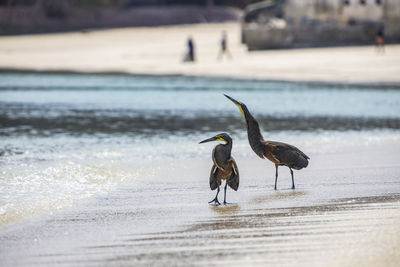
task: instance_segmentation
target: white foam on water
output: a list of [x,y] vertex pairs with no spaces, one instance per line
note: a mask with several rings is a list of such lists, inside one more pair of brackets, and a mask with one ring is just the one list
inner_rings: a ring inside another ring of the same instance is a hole
[[45,167],[40,164],[31,164],[28,168],[24,166],[21,170],[11,171],[1,171],[0,188],[1,193],[0,202],[0,226],[45,213],[71,206],[76,201],[88,198],[97,194],[103,194],[114,188],[128,177],[128,174],[115,169],[111,164],[94,164],[81,163],[70,161],[58,161]]

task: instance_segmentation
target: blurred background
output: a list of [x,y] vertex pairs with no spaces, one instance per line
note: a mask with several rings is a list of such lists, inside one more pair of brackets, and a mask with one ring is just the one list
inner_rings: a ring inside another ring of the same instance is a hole
[[244,0],[139,0],[0,0],[0,34],[15,34],[86,30],[104,28],[142,26],[156,26],[178,24],[219,22],[234,21],[241,22],[241,41],[247,45],[250,50],[271,48],[361,44],[367,44],[374,43],[377,33],[385,35],[385,41],[391,43],[400,41],[400,2],[396,0],[270,0],[266,1]]
[[191,23],[220,22],[230,20],[238,20],[242,12],[242,8],[254,1],[232,1],[222,0],[218,1],[204,0],[183,1],[181,0],[97,0],[63,0],[59,1],[51,0],[46,0],[8,1],[0,1],[1,10],[0,21],[2,34],[13,34],[35,32],[78,30],[90,28],[102,28],[136,26],[154,26]]

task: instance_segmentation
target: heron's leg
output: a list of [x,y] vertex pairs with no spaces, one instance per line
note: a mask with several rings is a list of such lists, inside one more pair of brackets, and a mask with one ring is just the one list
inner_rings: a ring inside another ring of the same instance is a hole
[[289,168],[291,173],[292,181],[292,189],[295,189],[294,178],[293,174],[293,170],[290,168]]
[[208,202],[209,203],[215,202],[213,203],[220,205],[220,202],[218,200],[218,195],[220,191],[220,187],[218,185],[217,193],[214,199]]
[[275,184],[274,189],[277,190],[277,186],[278,172],[278,165],[274,165],[276,166],[276,171]]
[[224,188],[224,200],[223,204],[227,204],[226,200],[226,196],[227,184],[228,186],[227,182],[227,180]]

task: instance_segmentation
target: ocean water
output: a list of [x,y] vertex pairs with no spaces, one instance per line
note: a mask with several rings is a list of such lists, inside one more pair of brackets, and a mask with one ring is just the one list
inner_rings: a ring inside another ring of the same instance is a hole
[[[393,153],[400,145],[400,89],[368,86],[316,84],[170,76],[159,77],[149,76],[5,73],[0,73],[0,227],[64,209],[96,196],[104,196],[116,189],[148,179],[162,180],[163,176],[182,175],[190,178],[191,172],[182,165],[189,166],[197,172],[209,167],[212,145],[198,145],[199,141],[221,132],[228,132],[234,139],[234,156],[244,160],[255,156],[248,146],[244,122],[238,110],[223,94],[227,94],[245,103],[259,121],[266,139],[283,141],[296,145],[313,159],[321,159],[331,154],[350,153],[356,158],[376,150],[380,160],[378,165],[392,168],[400,157]],[[384,178],[386,186],[377,187],[374,180],[369,184],[372,194],[400,193],[397,170]],[[341,160],[308,167],[323,173],[323,169],[341,164]],[[322,178],[312,182],[316,188],[330,182]],[[385,155],[387,147],[391,151],[387,161],[381,160]]]

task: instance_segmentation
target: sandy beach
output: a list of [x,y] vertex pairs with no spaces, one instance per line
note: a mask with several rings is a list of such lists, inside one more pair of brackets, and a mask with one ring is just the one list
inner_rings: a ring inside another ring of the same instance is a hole
[[[180,161],[186,167],[181,171],[171,161],[157,162],[158,167],[154,175],[147,176],[143,175],[132,184],[124,184],[106,195],[95,197],[69,208],[19,224],[9,226],[1,231],[0,240],[2,247],[0,265],[5,266],[150,266],[266,266],[386,266],[395,267],[400,259],[399,246],[400,197],[398,193],[399,183],[384,177],[397,176],[399,167],[384,168],[382,184],[374,184],[378,188],[385,188],[386,194],[362,198],[369,191],[370,181],[375,180],[373,171],[377,165],[371,157],[362,157],[350,164],[342,164],[342,168],[329,168],[325,162],[355,158],[351,153],[335,153],[324,157],[314,155],[314,168],[297,173],[298,188],[294,191],[289,189],[290,183],[287,175],[282,175],[279,191],[274,191],[265,176],[273,171],[273,167],[265,164],[257,164],[239,156],[243,180],[238,192],[228,191],[228,200],[231,204],[224,206],[211,206],[206,203],[215,193],[209,191],[204,181],[209,167],[206,161],[198,167],[192,160]],[[348,183],[349,167],[354,175]],[[189,174],[191,169],[197,169],[198,175]],[[321,174],[328,169],[321,184]],[[372,166],[365,170],[365,162]],[[253,176],[262,171],[264,175]],[[386,162],[393,166],[394,162]]]
[[[174,26],[149,28],[132,28],[72,33],[0,37],[0,69],[44,71],[103,72],[117,72],[139,74],[161,74],[229,77],[300,81],[308,81],[352,83],[400,84],[400,45],[387,45],[384,53],[376,53],[374,46],[340,47],[304,49],[276,50],[249,52],[240,42],[240,23],[224,23],[222,24],[209,24]],[[221,31],[227,31],[229,47],[233,58],[217,61]],[[186,49],[186,41],[190,34],[194,39],[197,63],[181,63]]]
[[[240,29],[238,23],[227,23],[147,28],[134,28],[55,34],[0,37],[0,145],[0,266],[329,266],[397,266],[400,261],[400,133],[400,45],[387,45],[384,54],[378,54],[373,46],[319,48],[249,52],[239,43]],[[311,159],[308,168],[295,172],[296,190],[292,190],[289,169],[280,166],[278,190],[273,190],[275,168],[272,163],[257,157],[249,147],[245,123],[236,107],[223,97],[224,92],[245,102],[258,119],[265,139],[288,142],[301,148]],[[240,168],[240,186],[238,192],[228,189],[228,205],[214,206],[206,203],[216,195],[208,186],[212,150],[216,143],[197,144],[221,131],[229,132],[234,139],[233,154]],[[227,31],[233,59],[217,60],[219,39],[223,30]],[[194,37],[198,62],[182,63],[188,35]],[[147,74],[143,76],[121,74]]]

